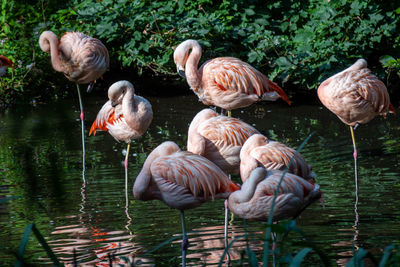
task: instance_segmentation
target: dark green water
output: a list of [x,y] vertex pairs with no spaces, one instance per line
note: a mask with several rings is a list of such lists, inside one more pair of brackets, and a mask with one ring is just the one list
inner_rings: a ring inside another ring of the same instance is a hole
[[[114,264],[122,256],[160,266],[177,266],[181,261],[180,243],[179,238],[145,257],[144,252],[166,240],[181,233],[179,212],[169,208],[159,201],[143,202],[134,200],[129,191],[129,208],[125,208],[123,155],[126,145],[115,141],[108,133],[101,132],[86,139],[86,161],[85,184],[82,179],[81,142],[78,99],[73,99],[27,109],[21,108],[0,116],[0,162],[1,178],[0,197],[18,197],[0,204],[0,262],[6,266],[14,262],[17,249],[25,228],[29,223],[34,222],[50,244],[59,259],[66,263],[70,262],[75,254],[78,262],[102,266],[108,265],[108,254],[115,254]],[[278,140],[296,149],[310,132],[316,132],[301,152],[318,176],[317,182],[324,193],[325,207],[315,202],[297,220],[297,224],[306,234],[329,258],[332,265],[345,264],[351,256],[355,247],[366,248],[379,258],[384,247],[400,241],[400,172],[399,168],[400,146],[400,125],[398,117],[377,118],[356,130],[359,154],[358,168],[359,176],[358,206],[355,210],[355,189],[353,171],[352,147],[349,129],[327,110],[319,106],[286,105],[281,100],[277,103],[261,103],[239,111],[234,111],[233,115],[254,126],[271,139]],[[194,95],[169,98],[148,98],[153,105],[154,119],[147,133],[132,144],[129,165],[129,189],[133,186],[134,180],[149,152],[164,140],[173,140],[185,150],[188,126],[195,114],[204,108]],[[223,201],[219,200],[186,212],[187,228],[192,231],[189,236],[188,264],[198,266],[217,264],[223,251]],[[86,132],[106,99],[106,92],[96,95],[83,94],[86,107]],[[31,238],[25,254],[27,261],[41,265],[50,262],[35,238]],[[297,234],[290,234],[280,255],[290,252],[295,253],[305,246],[302,238]],[[259,237],[265,232],[265,223],[247,221],[247,230]],[[234,266],[237,262],[246,244],[241,240],[234,244],[231,254]],[[244,233],[242,219],[236,218],[230,228],[232,238]],[[260,240],[251,240],[250,245],[260,258],[263,244]],[[319,265],[318,257],[311,253],[307,260],[312,266]]]

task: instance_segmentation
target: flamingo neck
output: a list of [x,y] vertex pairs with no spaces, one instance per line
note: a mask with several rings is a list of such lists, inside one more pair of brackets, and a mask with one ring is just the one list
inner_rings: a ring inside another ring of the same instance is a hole
[[251,176],[250,176],[243,185],[240,191],[237,191],[231,194],[230,198],[229,196],[229,201],[233,201],[239,203],[247,202],[253,197],[257,186],[259,182],[258,179],[255,179]]
[[44,51],[48,53],[50,52],[52,65],[55,70],[59,72],[64,72],[64,68],[62,62],[60,58],[59,49],[59,42],[57,37],[54,33],[50,32],[44,32],[43,35],[41,42],[47,42],[49,46],[49,48],[47,48],[51,51]]
[[137,112],[137,106],[135,100],[135,98],[134,89],[130,87],[126,87],[126,92],[122,101],[122,108],[124,117],[126,122],[131,128],[135,129],[136,124],[135,115]]
[[196,42],[193,42],[189,48],[189,49],[193,49],[192,50],[189,55],[188,59],[185,65],[185,73],[187,81],[193,91],[198,92],[201,88],[201,79],[200,74],[198,70],[198,64],[202,54],[201,46]]

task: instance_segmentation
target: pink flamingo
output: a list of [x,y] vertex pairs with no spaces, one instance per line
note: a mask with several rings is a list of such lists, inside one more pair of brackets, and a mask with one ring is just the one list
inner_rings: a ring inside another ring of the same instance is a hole
[[94,136],[97,130],[107,131],[118,141],[124,141],[128,144],[125,159],[125,182],[126,194],[127,196],[128,169],[128,159],[131,141],[138,138],[143,135],[151,123],[153,116],[151,104],[145,98],[135,95],[134,87],[130,82],[122,80],[115,83],[108,88],[108,96],[109,100],[103,105],[98,114],[90,129],[89,136],[93,133]]
[[247,63],[232,57],[219,57],[206,61],[198,71],[197,67],[202,53],[201,45],[195,40],[187,40],[178,45],[174,52],[174,61],[177,67],[178,74],[186,78],[189,85],[202,102],[206,105],[214,105],[228,111],[228,117],[231,110],[248,106],[260,100],[266,100],[275,101],[280,97],[290,105],[289,98],[281,88],[275,83],[266,78],[267,77]]
[[[253,170],[258,167],[264,167],[268,170],[283,170],[288,166],[288,172],[301,177],[313,183],[316,176],[311,167],[306,162],[302,155],[291,148],[277,141],[271,141],[266,137],[260,134],[255,134],[250,137],[247,140],[244,144],[240,153],[240,174],[243,182],[248,178]],[[291,158],[293,158],[291,164],[289,165]]]
[[168,141],[161,144],[150,153],[145,162],[141,171],[137,177],[133,189],[133,194],[136,199],[145,201],[157,199],[163,201],[167,206],[180,210],[181,216],[183,237],[182,246],[182,265],[185,266],[186,253],[188,242],[185,226],[184,215],[184,210],[197,207],[206,201],[218,198],[227,198],[229,194],[239,189],[239,186],[232,182],[220,168],[207,159],[199,155],[186,151],[181,151],[179,147],[173,142]]
[[[239,174],[240,159],[239,156],[242,146],[249,137],[254,134],[259,132],[253,127],[238,119],[217,114],[216,112],[210,109],[202,109],[193,119],[189,128],[188,137],[187,150],[191,152],[205,157],[214,163],[225,172],[231,174]],[[228,212],[227,203],[225,200],[225,210],[224,233],[226,242],[227,242],[228,230]]]
[[394,113],[394,108],[390,102],[390,98],[386,87],[367,67],[367,62],[363,59],[358,59],[353,65],[339,73],[336,74],[324,81],[317,90],[318,96],[323,105],[333,112],[341,121],[350,126],[352,136],[354,151],[354,158],[358,157],[355,143],[354,134],[352,126],[356,127],[359,124],[366,123],[373,119],[375,116],[380,114],[384,116],[388,113]]
[[51,54],[51,60],[53,68],[59,72],[63,72],[67,79],[76,83],[78,94],[81,113],[80,115],[82,130],[83,164],[83,169],[85,169],[85,153],[84,130],[84,111],[79,86],[81,84],[91,83],[88,88],[88,93],[92,88],[93,84],[92,82],[100,77],[109,67],[109,58],[108,51],[104,45],[97,39],[91,37],[79,32],[66,32],[59,41],[57,37],[52,31],[45,31],[40,35],[39,42],[40,48],[45,52]]
[[394,113],[394,109],[391,103],[387,89],[383,82],[378,79],[367,67],[367,62],[363,59],[359,59],[350,67],[334,75],[322,82],[317,91],[319,98],[323,105],[333,112],[339,119],[350,127],[353,145],[353,151],[356,189],[358,187],[357,180],[357,153],[353,125],[355,130],[359,124],[366,123],[373,119],[377,115],[382,115],[385,117],[387,113]]
[[15,65],[11,60],[4,56],[0,55],[0,77],[4,75],[6,72],[8,67],[12,67],[10,68],[14,69]]
[[[243,184],[241,189],[231,194],[228,200],[228,206],[232,213],[242,218],[256,220],[267,221],[271,211],[274,195],[283,174],[281,170],[274,170],[268,171],[262,167],[258,167],[252,171],[249,177]],[[317,184],[311,184],[302,178],[290,173],[286,173],[281,183],[273,212],[273,221],[288,219],[297,217],[304,209],[315,201],[321,198],[321,193]]]
[[219,115],[214,111],[210,109],[202,109],[193,119],[189,127],[188,135],[187,150],[193,153],[201,155],[213,162],[225,172],[231,174],[239,174],[240,159],[239,156],[242,146],[249,137],[254,134],[259,133],[255,128],[240,120],[235,118]]

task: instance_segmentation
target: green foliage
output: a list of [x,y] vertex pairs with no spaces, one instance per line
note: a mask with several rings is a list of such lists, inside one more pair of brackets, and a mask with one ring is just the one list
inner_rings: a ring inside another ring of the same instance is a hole
[[[10,102],[14,95],[20,96],[23,89],[29,86],[30,98],[44,95],[43,85],[50,90],[47,95],[57,94],[57,79],[64,81],[62,75],[55,75],[49,63],[49,56],[40,51],[38,44],[39,34],[44,30],[52,30],[59,36],[68,31],[82,31],[103,41],[111,52],[111,70],[116,70],[118,65],[132,69],[138,74],[147,73],[176,77],[172,56],[174,47],[184,40],[190,38],[199,40],[203,48],[203,60],[218,56],[235,56],[252,64],[278,83],[314,89],[328,76],[346,67],[361,57],[366,58],[372,66],[379,66],[378,61],[379,57],[389,54],[398,59],[400,55],[396,47],[400,47],[399,29],[400,21],[399,8],[394,2],[365,0],[299,1],[292,0],[275,2],[224,0],[215,2],[209,0],[187,1],[182,0],[172,1],[163,0],[155,1],[123,0],[71,0],[64,2],[52,0],[30,1],[2,0],[1,21],[3,25],[0,34],[0,53],[12,59],[18,67],[14,72],[10,70],[1,80],[0,96]],[[398,60],[384,65],[389,75],[394,70],[398,70]],[[383,76],[383,72],[377,69],[378,74]]]
[[[25,95],[28,100],[44,93],[43,86],[47,80],[57,80],[51,76],[53,72],[42,71],[48,69],[48,56],[41,53],[38,44],[39,35],[46,24],[46,17],[49,12],[53,12],[55,8],[63,8],[64,6],[53,0],[49,1],[17,1],[1,0],[1,8],[0,19],[2,26],[0,33],[0,55],[4,55],[13,61],[16,65],[15,70],[9,68],[7,73],[2,77],[0,77],[0,106],[7,105],[16,100],[16,97],[20,98]],[[31,89],[22,93],[27,86]]]
[[132,66],[140,73],[149,69],[158,74],[173,74],[175,70],[172,58],[173,48],[182,41],[189,38],[198,39],[203,46],[204,59],[216,56],[236,56],[253,64],[273,79],[303,87],[314,88],[325,78],[335,72],[353,63],[356,59],[361,57],[373,59],[384,51],[392,50],[400,43],[398,38],[400,19],[395,4],[366,0],[347,1],[343,0],[331,1],[313,1],[301,2],[292,0],[267,3],[260,1],[226,1],[216,2],[204,0],[196,1],[115,1],[75,0],[70,3],[75,8],[78,22],[74,28],[88,32],[104,40],[110,49],[114,59],[120,61],[124,67]]

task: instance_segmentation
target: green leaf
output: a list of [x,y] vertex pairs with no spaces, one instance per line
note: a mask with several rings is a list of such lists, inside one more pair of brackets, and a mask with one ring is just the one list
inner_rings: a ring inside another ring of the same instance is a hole
[[385,55],[379,58],[379,62],[384,66],[382,67],[388,67],[389,60],[390,61],[395,60],[395,58],[389,55]]
[[290,263],[290,267],[300,267],[304,259],[309,252],[312,251],[312,248],[303,248],[302,250],[295,255]]

